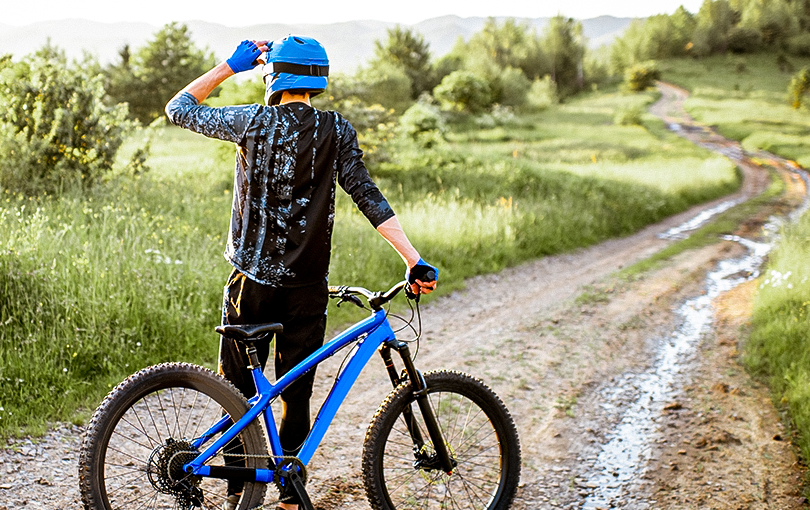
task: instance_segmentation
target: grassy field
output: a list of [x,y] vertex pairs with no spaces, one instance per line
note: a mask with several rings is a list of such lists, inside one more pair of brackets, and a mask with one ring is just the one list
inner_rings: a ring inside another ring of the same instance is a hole
[[[810,258],[810,217],[806,213],[798,222],[783,229],[778,245],[771,255],[761,278],[753,315],[750,337],[743,349],[743,359],[751,371],[769,382],[777,405],[785,410],[797,433],[795,439],[805,459],[810,458],[810,305],[810,270],[807,262]],[[738,139],[747,150],[763,149],[794,160],[810,168],[810,115],[807,109],[793,110],[786,94],[792,73],[780,71],[775,55],[759,55],[745,57],[718,57],[702,61],[682,60],[663,63],[663,79],[683,86],[694,92],[686,106],[692,115],[703,122],[716,125],[725,136]],[[810,61],[791,58],[790,62],[795,70],[808,65]]]
[[781,71],[776,55],[750,55],[744,56],[713,57],[698,61],[690,59],[668,61],[661,64],[663,79],[685,87],[692,92],[692,97],[686,102],[686,108],[697,120],[710,125],[715,125],[724,136],[741,141],[745,148],[752,151],[763,149],[796,161],[805,167],[810,167],[810,116],[806,109],[796,110],[791,107],[787,91],[793,72],[810,65],[810,59],[788,58],[789,67]]
[[[230,211],[233,156],[228,146],[173,128],[164,128],[154,141],[149,173],[140,177],[114,179],[87,196],[26,198],[3,193],[0,206],[0,435],[42,431],[50,420],[81,420],[115,382],[145,365],[166,360],[182,360],[213,365],[218,340],[211,329],[220,321],[221,289],[230,267],[221,256]],[[446,144],[426,151],[395,143],[390,161],[370,169],[424,258],[442,269],[441,293],[462,286],[464,278],[630,233],[696,203],[727,194],[739,186],[739,177],[731,164],[667,132],[658,121],[642,115],[642,125],[618,126],[612,122],[618,111],[643,108],[656,98],[653,93],[632,95],[611,91],[585,95],[536,115],[466,120],[453,124]],[[343,194],[339,192],[330,281],[384,289],[402,277],[404,265]],[[344,307],[329,312],[332,328],[357,316]]]

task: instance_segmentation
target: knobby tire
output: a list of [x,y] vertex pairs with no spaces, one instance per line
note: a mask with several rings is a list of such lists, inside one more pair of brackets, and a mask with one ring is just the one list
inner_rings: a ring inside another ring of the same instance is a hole
[[[520,476],[520,445],[515,425],[503,403],[492,390],[479,380],[460,372],[438,371],[425,374],[429,398],[450,454],[458,463],[450,476],[438,469],[418,463],[419,458],[429,457],[433,449],[410,383],[405,382],[392,391],[377,411],[366,433],[362,464],[363,478],[369,502],[374,510],[438,509],[489,510],[507,510],[514,499]],[[409,407],[426,444],[416,451],[403,414]]]
[[[79,466],[81,496],[85,510],[129,510],[138,508],[165,509],[187,508],[220,509],[227,495],[227,481],[213,478],[189,479],[177,468],[194,457],[187,445],[221,418],[223,410],[236,420],[250,407],[237,389],[222,377],[202,367],[183,363],[168,363],[147,368],[129,377],[112,390],[96,410],[88,426],[81,448]],[[267,449],[263,431],[255,419],[235,440],[209,461],[210,465],[224,465],[226,457],[230,464],[254,468],[267,468]],[[238,509],[247,510],[260,506],[263,501],[266,483],[244,483]],[[195,494],[197,499],[188,505],[188,494]]]

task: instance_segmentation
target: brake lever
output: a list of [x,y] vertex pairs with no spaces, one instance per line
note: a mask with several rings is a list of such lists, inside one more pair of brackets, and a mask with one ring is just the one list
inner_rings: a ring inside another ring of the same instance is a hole
[[358,297],[353,294],[344,293],[339,296],[339,300],[336,305],[338,308],[343,303],[348,302],[353,304],[361,308],[365,308],[362,302]]
[[412,300],[418,303],[420,299],[421,294],[416,294],[411,291],[410,283],[404,287],[405,293],[407,298]]

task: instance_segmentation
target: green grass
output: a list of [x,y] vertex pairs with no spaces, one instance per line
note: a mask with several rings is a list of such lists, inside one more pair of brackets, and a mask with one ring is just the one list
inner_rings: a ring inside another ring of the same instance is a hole
[[[149,173],[138,178],[112,180],[86,196],[27,198],[0,194],[0,436],[41,430],[51,420],[82,420],[116,381],[146,365],[171,359],[214,365],[218,340],[211,328],[219,323],[222,287],[230,268],[222,256],[230,211],[233,162],[231,147],[175,128],[164,128],[154,139]],[[462,287],[465,277],[497,270],[536,257],[570,250],[634,232],[650,223],[736,189],[740,178],[729,164],[665,131],[657,120],[644,116],[642,126],[615,126],[612,120],[618,109],[643,107],[656,98],[654,94],[631,95],[614,92],[588,94],[538,114],[518,116],[484,128],[471,119],[453,125],[447,145],[431,150],[418,150],[405,144],[391,146],[392,160],[370,169],[423,257],[441,268],[440,293]],[[330,282],[383,289],[402,278],[405,266],[343,193],[338,193]],[[351,307],[329,308],[331,328],[363,315]]]
[[806,215],[796,224],[791,226],[784,231],[778,247],[771,255],[767,268],[761,278],[752,321],[752,332],[744,352],[744,360],[751,371],[769,381],[777,405],[788,408],[790,420],[798,432],[796,441],[800,447],[804,459],[810,458],[810,321],[808,317],[810,310],[810,273],[807,262],[810,251],[810,216]]

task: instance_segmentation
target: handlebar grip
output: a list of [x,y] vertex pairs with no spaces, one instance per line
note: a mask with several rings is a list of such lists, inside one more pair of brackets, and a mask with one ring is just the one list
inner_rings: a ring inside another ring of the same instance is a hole
[[436,277],[435,271],[431,270],[425,274],[426,281],[431,282],[429,281],[433,281],[437,278]]

